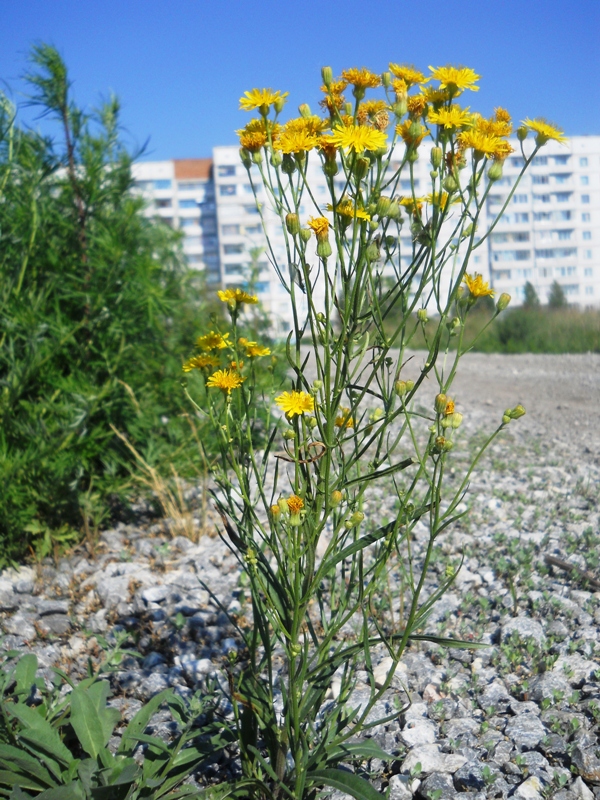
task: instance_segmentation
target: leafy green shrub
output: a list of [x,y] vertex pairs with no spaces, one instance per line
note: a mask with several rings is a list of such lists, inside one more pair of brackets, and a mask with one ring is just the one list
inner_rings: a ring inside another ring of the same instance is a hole
[[119,103],[113,98],[94,114],[87,115],[71,101],[66,68],[55,49],[42,45],[32,49],[33,72],[27,76],[42,114],[56,121],[63,138],[52,139],[18,126],[12,106],[1,97],[0,132],[0,545],[0,566],[23,557],[31,549],[44,556],[54,545],[78,538],[83,523],[92,530],[123,504],[131,478],[132,455],[110,427],[122,432],[152,463],[178,462],[190,444],[189,427],[180,414],[190,411],[180,387],[182,362],[191,338],[195,336],[198,316],[208,311],[201,303],[202,282],[186,268],[176,231],[143,215],[143,201],[130,192],[132,158],[119,139]]

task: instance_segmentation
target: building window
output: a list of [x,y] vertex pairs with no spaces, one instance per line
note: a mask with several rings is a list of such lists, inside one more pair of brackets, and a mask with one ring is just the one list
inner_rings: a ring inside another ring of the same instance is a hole
[[220,165],[218,168],[218,175],[221,177],[228,177],[236,175],[236,167],[233,165]]
[[569,161],[570,156],[566,155],[555,155],[554,158],[554,163],[557,165],[564,165],[568,164],[568,159]]
[[244,249],[244,244],[224,244],[223,249],[225,255],[239,254],[243,253]]
[[255,205],[251,205],[249,206],[245,206],[244,209],[247,214],[258,214],[259,212],[259,208]]
[[590,222],[591,218],[590,214],[589,212],[586,212],[582,213],[582,221],[585,222]]
[[527,213],[515,213],[514,218],[515,223],[525,223],[529,222],[529,214]]
[[494,270],[493,275],[495,280],[511,280],[511,270]]
[[502,261],[521,261],[531,259],[531,250],[506,250],[504,251],[498,251],[493,253],[493,259],[495,262]]
[[561,240],[566,240],[571,239],[572,231],[568,230],[559,230],[558,233],[558,239]]
[[254,289],[257,293],[262,294],[269,292],[270,288],[270,283],[267,281],[259,281],[254,284]]
[[199,222],[197,218],[180,218],[180,227],[183,228],[198,226]]
[[540,277],[548,277],[551,275],[551,271],[549,268],[543,267],[545,268],[541,268],[538,270]]
[[245,233],[249,235],[253,235],[262,233],[262,226],[260,225],[248,225],[250,226],[245,226]]
[[226,236],[235,235],[240,235],[240,225],[236,224],[223,224],[221,228],[222,235]]
[[568,202],[570,198],[570,193],[566,192],[559,192],[555,193],[556,202]]
[[537,156],[533,158],[532,163],[533,166],[538,166],[547,165],[548,161],[547,156]]
[[151,188],[155,185],[153,181],[146,180],[148,181],[135,181],[134,186],[134,187],[143,191]]
[[583,231],[583,240],[591,240],[592,236],[591,231]]
[[253,189],[252,184],[243,184],[243,192],[247,194],[253,194]]
[[554,177],[554,182],[557,184],[561,184],[568,183],[569,179],[571,178],[571,174],[566,174],[562,173],[564,174],[556,174],[552,177]]
[[585,175],[581,175],[583,176],[580,176],[580,181],[581,185],[585,185],[585,186],[589,185],[589,176]]
[[226,275],[241,275],[243,272],[243,264],[226,264],[224,269]]
[[555,275],[560,276],[558,277],[572,276],[576,274],[577,270],[576,266],[570,266],[566,267],[561,267],[555,268]]
[[587,277],[591,277],[593,274],[593,269],[590,267],[586,267],[584,270],[584,275]]
[[548,184],[549,182],[549,176],[545,175],[533,175],[532,178],[532,183],[535,184]]
[[533,216],[535,221],[550,221],[551,219],[551,213],[549,212],[534,212]]
[[579,160],[579,165],[583,167],[587,167],[588,165],[588,158],[586,157],[580,157]]
[[170,189],[172,185],[172,181],[168,179],[163,179],[159,180],[154,180],[154,189],[161,190]]
[[512,166],[516,168],[521,168],[523,167],[525,163],[522,157],[514,157],[510,159],[511,163]]
[[584,257],[587,259],[592,259],[593,255],[592,250],[585,250]]
[[197,181],[187,181],[185,182],[179,181],[177,185],[179,191],[196,191],[205,188],[205,183]]
[[586,286],[585,289],[585,294],[588,295],[593,295],[593,286]]
[[586,194],[585,195],[581,195],[581,202],[584,204],[589,204],[590,202],[590,196]]
[[186,257],[188,263],[193,264],[198,264],[202,263],[203,258],[202,255],[198,254],[188,254]]
[[219,192],[221,196],[234,196],[236,193],[236,184],[224,184],[219,187]]
[[192,199],[181,199],[178,203],[180,209],[198,208],[198,204],[196,200]]
[[191,247],[200,246],[202,243],[201,237],[196,235],[186,235],[184,242],[184,247]]
[[[400,179],[400,187],[402,190],[409,191],[411,190],[412,186],[411,180],[405,179]],[[420,185],[420,181],[417,177],[414,181],[414,185],[415,189],[418,189]],[[344,181],[340,186],[340,190],[343,190],[347,184]]]
[[172,203],[171,199],[160,199],[155,201],[155,207],[158,208],[171,208],[172,204]]
[[574,295],[579,294],[580,288],[578,284],[566,284],[561,287],[566,295]]
[[558,220],[570,220],[571,218],[571,211],[569,210],[562,210],[554,212],[554,218]]
[[[515,194],[513,197],[513,202],[516,203],[527,203],[528,201],[528,195],[526,194]],[[535,195],[534,198],[535,200]]]

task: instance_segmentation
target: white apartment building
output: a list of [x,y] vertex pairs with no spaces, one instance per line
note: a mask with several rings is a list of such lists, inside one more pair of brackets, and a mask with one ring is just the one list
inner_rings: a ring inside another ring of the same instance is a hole
[[183,247],[188,263],[195,268],[205,270],[207,283],[220,284],[221,276],[218,246],[214,184],[212,173],[212,158],[147,162],[139,162],[132,166],[136,189],[142,192],[148,204],[147,214],[158,218],[176,229],[180,229],[184,232]]
[[[503,177],[491,186],[480,232],[494,228],[489,237],[471,257],[470,272],[480,272],[496,291],[511,293],[515,305],[522,300],[525,282],[531,283],[544,303],[554,280],[561,285],[569,302],[585,307],[600,305],[600,136],[580,136],[571,138],[565,146],[550,141],[540,152],[520,182],[506,208],[502,210],[523,164],[517,139],[512,142],[515,152],[505,163]],[[252,180],[258,189],[271,249],[267,246],[248,173],[240,161],[238,146],[218,146],[213,149],[213,158],[135,164],[136,182],[153,204],[149,211],[185,231],[184,248],[191,265],[206,269],[208,282],[230,288],[248,282],[251,264],[255,267],[255,288],[280,331],[289,330],[291,305],[273,265],[274,260],[283,271],[289,268],[280,221],[269,205],[256,167],[252,167]],[[316,202],[300,209],[301,222],[324,211],[330,198],[318,158],[309,159],[307,178]],[[416,194],[426,194],[431,190],[429,150],[424,146],[414,168]],[[401,265],[408,266],[412,257],[412,243],[409,226],[405,224],[400,235]],[[409,194],[411,189],[408,173],[399,183],[398,192]],[[534,148],[531,136],[525,143],[527,154]],[[337,187],[341,193],[345,183],[340,175]]]

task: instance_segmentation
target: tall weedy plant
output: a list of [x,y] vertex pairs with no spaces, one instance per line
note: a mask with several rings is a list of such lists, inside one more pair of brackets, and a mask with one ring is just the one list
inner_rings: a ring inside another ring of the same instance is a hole
[[[449,393],[461,358],[473,343],[464,341],[464,321],[479,298],[494,295],[481,275],[468,273],[470,255],[484,244],[490,232],[477,229],[490,186],[501,177],[503,161],[512,151],[510,114],[498,107],[490,119],[461,107],[456,101],[466,90],[476,90],[479,76],[469,68],[439,67],[427,78],[414,67],[392,64],[381,77],[365,69],[347,69],[335,80],[330,68],[323,68],[323,118],[301,104],[299,118],[278,122],[288,95],[268,89],[252,89],[241,98],[241,109],[259,112],[240,132],[241,158],[254,188],[263,183],[271,207],[280,218],[288,260],[281,264],[269,240],[271,261],[289,295],[294,323],[287,344],[290,384],[275,397],[256,389],[257,360],[269,353],[243,336],[244,307],[258,299],[237,287],[218,292],[230,309],[231,329],[207,332],[197,341],[201,352],[185,365],[204,374],[203,394],[197,400],[221,438],[215,499],[231,544],[249,576],[253,625],[242,630],[247,650],[231,663],[230,680],[244,778],[230,792],[238,796],[309,798],[326,784],[359,798],[379,796],[367,781],[339,766],[342,761],[382,754],[369,740],[356,738],[384,720],[370,721],[374,706],[390,687],[395,669],[408,643],[423,638],[447,645],[449,641],[420,634],[430,609],[452,583],[455,573],[426,598],[422,595],[437,538],[457,520],[469,477],[484,450],[506,425],[526,412],[521,405],[508,409],[460,481],[449,485],[445,478],[455,436],[463,418]],[[389,560],[395,556],[406,574],[400,629],[393,629],[375,601]],[[562,140],[562,133],[544,120],[527,120],[516,130],[526,167],[548,139]],[[387,524],[364,512],[369,492],[378,485],[397,497],[395,518]],[[412,381],[406,376],[406,351],[419,327],[426,337],[428,357]],[[331,195],[326,209],[319,205],[307,180],[307,163],[319,158]],[[417,197],[413,169],[428,140],[431,166],[430,192]],[[348,704],[359,665],[370,677],[370,697],[363,705]],[[254,446],[257,409],[263,403],[270,410],[268,444],[260,451]],[[373,677],[373,648],[387,650],[390,667],[384,680]],[[419,521],[428,531],[425,551],[417,557],[411,552],[411,534]],[[418,403],[426,380],[438,387],[433,408],[424,411]],[[410,266],[404,268],[399,235],[403,225],[411,230]],[[448,328],[456,339],[457,349],[441,348]],[[424,326],[432,309],[439,320],[433,332]],[[499,296],[494,317],[510,303],[509,295]],[[400,178],[410,178],[411,191],[399,195]],[[380,99],[366,99],[366,90],[383,88]],[[529,132],[536,134],[534,148],[525,147]],[[399,323],[391,330],[386,322],[392,313]],[[256,200],[264,222],[267,210]],[[305,220],[302,207],[313,209]]]

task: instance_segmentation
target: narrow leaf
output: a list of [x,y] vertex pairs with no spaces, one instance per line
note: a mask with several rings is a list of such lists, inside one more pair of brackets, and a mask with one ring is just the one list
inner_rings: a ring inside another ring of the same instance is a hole
[[327,768],[313,771],[307,774],[307,780],[312,784],[323,784],[336,789],[352,796],[357,800],[381,800],[382,796],[372,785],[362,778],[353,773],[344,771],[340,769]]
[[100,752],[105,746],[105,737],[101,717],[88,692],[77,687],[71,694],[71,724],[84,751],[93,758],[97,758]]
[[148,725],[151,718],[156,712],[162,703],[169,699],[173,692],[170,688],[159,693],[149,700],[149,702],[140,709],[131,720],[123,734],[122,739],[117,752],[121,754],[137,745],[138,740],[137,735],[143,732]]
[[33,654],[26,654],[20,659],[15,668],[16,690],[17,694],[24,692],[29,693],[35,681],[35,678],[38,667],[38,658]]

